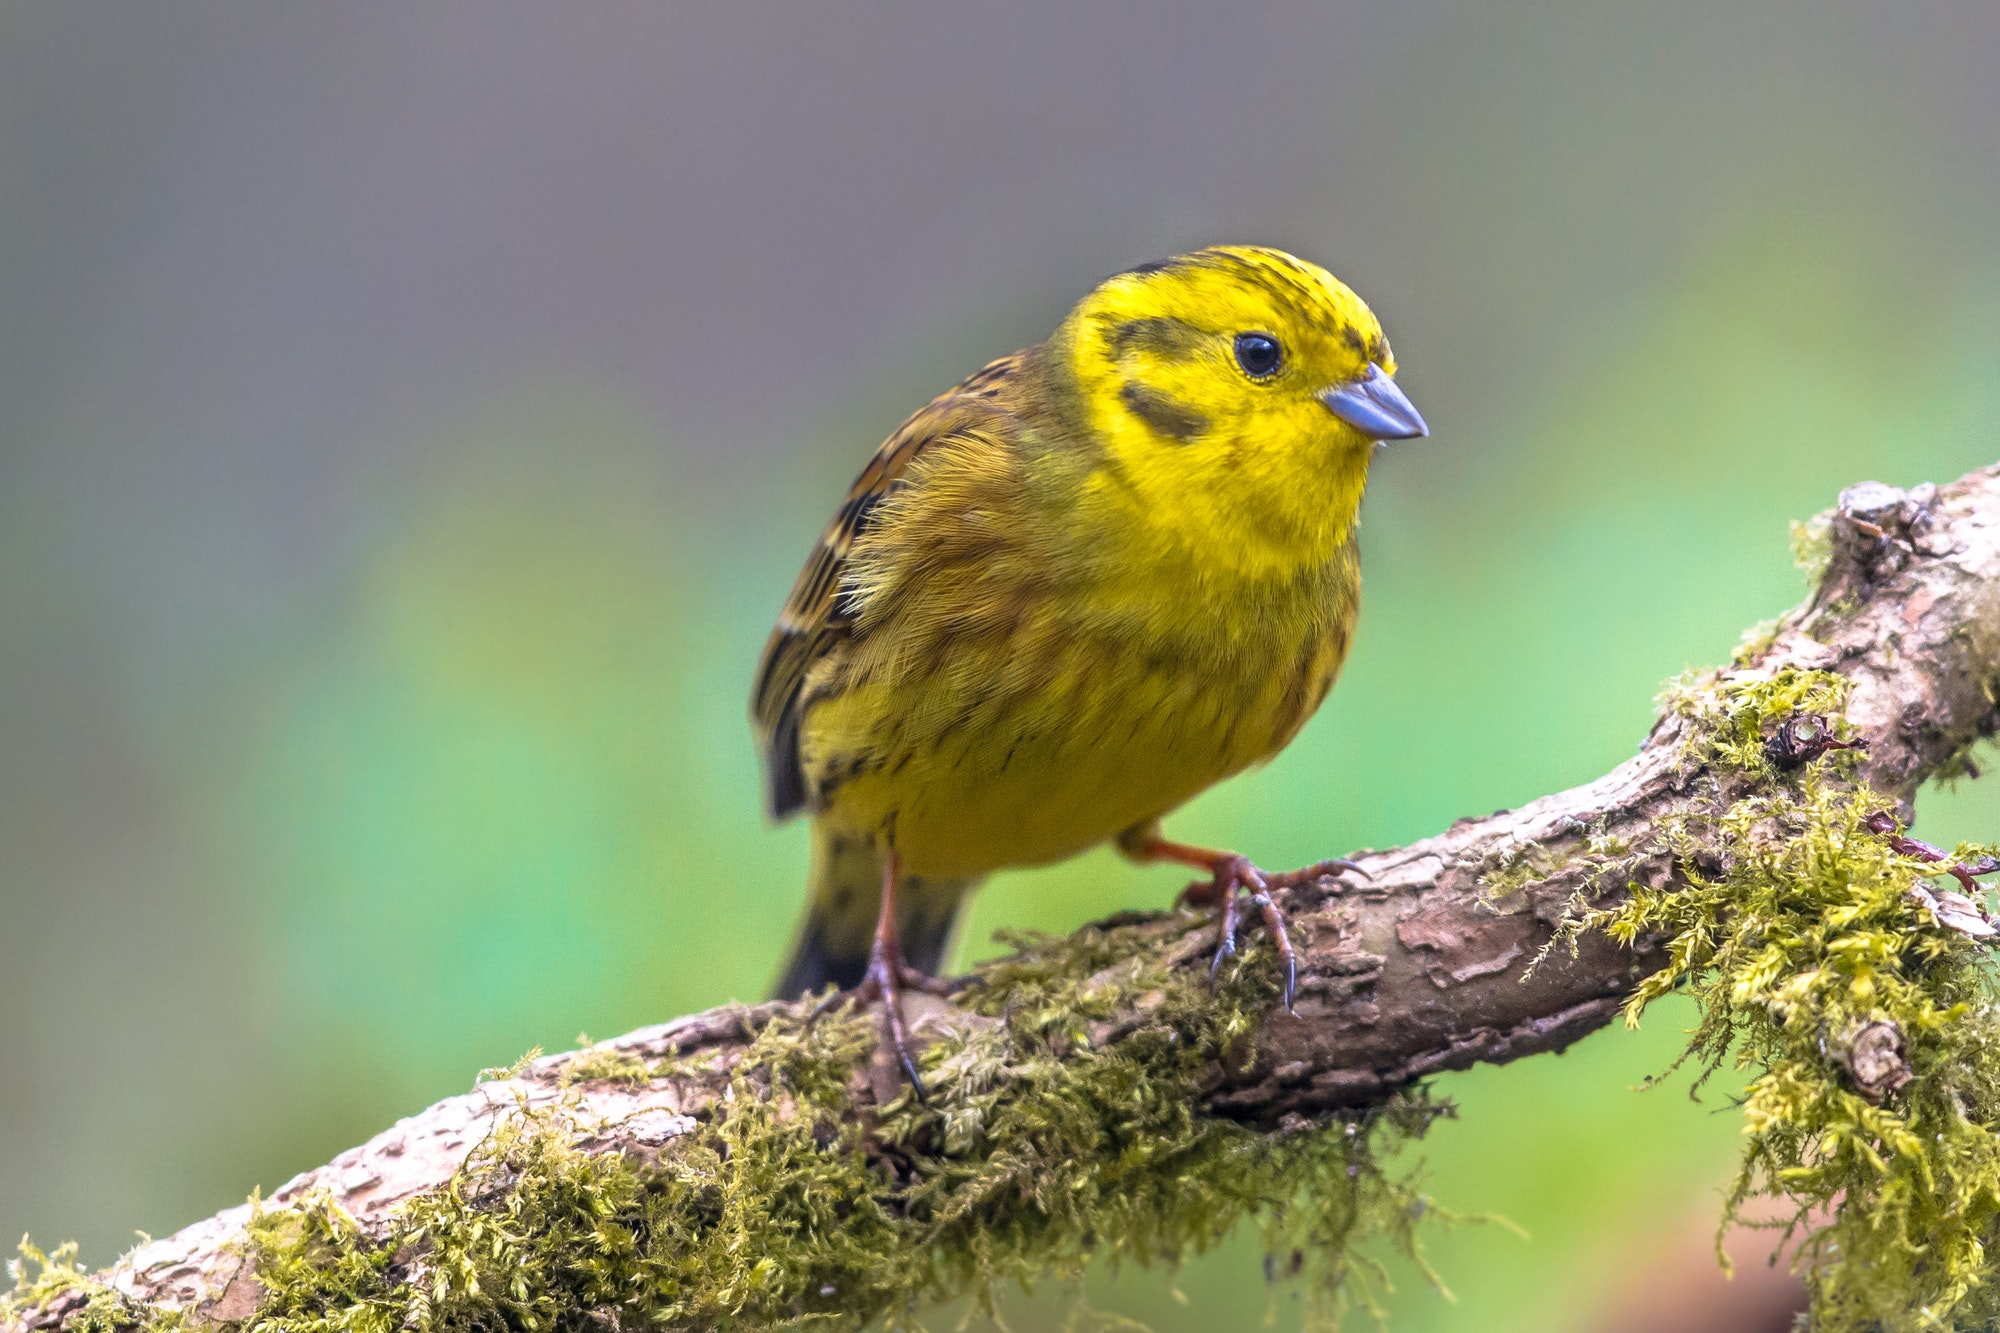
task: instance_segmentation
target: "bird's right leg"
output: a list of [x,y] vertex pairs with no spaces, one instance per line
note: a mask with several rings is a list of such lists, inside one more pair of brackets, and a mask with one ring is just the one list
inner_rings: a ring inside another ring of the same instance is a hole
[[1289,1013],[1297,990],[1297,960],[1282,911],[1274,896],[1278,891],[1309,883],[1326,875],[1350,872],[1367,875],[1358,864],[1343,858],[1329,859],[1291,872],[1267,873],[1237,853],[1172,841],[1161,834],[1157,820],[1128,829],[1116,839],[1120,852],[1140,865],[1163,861],[1209,871],[1210,879],[1189,884],[1181,898],[1189,905],[1219,910],[1219,943],[1210,968],[1212,975],[1235,950],[1245,902],[1255,907],[1278,953],[1282,979],[1282,1001]]

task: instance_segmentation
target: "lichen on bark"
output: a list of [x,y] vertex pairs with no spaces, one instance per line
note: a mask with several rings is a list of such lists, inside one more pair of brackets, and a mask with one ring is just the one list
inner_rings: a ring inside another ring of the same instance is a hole
[[[573,1096],[504,1116],[445,1186],[410,1199],[385,1231],[364,1229],[324,1191],[254,1209],[246,1233],[257,1286],[251,1321],[271,1333],[388,1333],[401,1329],[637,1327],[722,1329],[910,1323],[921,1306],[968,1297],[989,1313],[1005,1284],[1079,1280],[1090,1260],[1174,1265],[1215,1245],[1247,1217],[1260,1218],[1273,1272],[1291,1278],[1313,1324],[1332,1324],[1352,1304],[1372,1305],[1386,1280],[1380,1245],[1422,1263],[1419,1225],[1443,1213],[1380,1159],[1449,1109],[1416,1093],[1265,1134],[1200,1109],[1222,1063],[1250,1059],[1258,1018],[1273,1000],[1269,949],[1250,948],[1213,988],[1148,950],[1164,925],[1201,943],[1200,921],[1193,917],[1087,930],[1067,939],[1021,937],[1017,953],[976,972],[921,1056],[929,1098],[902,1093],[862,1115],[873,1016],[832,1013],[805,1029],[796,1011],[773,1012],[740,1051],[668,1057],[645,1064],[586,1056],[580,1079],[722,1080],[722,1093],[696,1111],[697,1126],[652,1155],[587,1150],[593,1128]],[[92,1333],[128,1323],[152,1330],[185,1319],[126,1305],[73,1270],[49,1271],[25,1280],[16,1302],[43,1306],[67,1286],[95,1302]]]
[[[1678,990],[1690,994],[1700,1014],[1685,1055],[1705,1077],[1728,1064],[1745,1071],[1743,1160],[1726,1198],[1718,1235],[1744,1223],[1746,1205],[1760,1199],[1776,1205],[1774,1249],[1785,1252],[1809,1285],[1811,1328],[1829,1333],[1985,1326],[2000,1309],[1987,1256],[2000,1208],[2000,994],[1981,913],[1953,922],[1926,884],[1946,866],[1897,849],[1891,799],[1855,777],[1859,751],[1835,748],[1791,767],[1779,762],[1778,730],[1802,715],[1823,720],[1834,741],[1853,735],[1840,716],[1850,683],[1839,674],[1785,670],[1767,678],[1684,682],[1669,689],[1667,703],[1695,722],[1684,753],[1704,777],[1655,835],[1684,854],[1673,886],[1630,881],[1604,905],[1579,905],[1566,933],[1601,929],[1628,946],[1650,935],[1668,938],[1667,964],[1639,983],[1625,1010],[1632,1025],[1654,1000]],[[1962,845],[1956,862],[1977,862],[1993,849]]]

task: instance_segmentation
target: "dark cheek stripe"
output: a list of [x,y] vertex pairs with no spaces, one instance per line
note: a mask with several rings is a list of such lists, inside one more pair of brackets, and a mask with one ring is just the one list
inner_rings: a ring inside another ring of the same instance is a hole
[[1128,409],[1157,433],[1179,441],[1191,441],[1205,432],[1209,426],[1208,419],[1191,408],[1144,386],[1128,382],[1120,389],[1120,398]]

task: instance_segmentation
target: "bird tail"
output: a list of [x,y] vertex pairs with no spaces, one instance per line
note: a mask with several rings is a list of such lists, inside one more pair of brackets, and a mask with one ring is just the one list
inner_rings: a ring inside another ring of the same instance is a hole
[[[815,821],[807,912],[797,933],[790,958],[773,990],[773,998],[789,999],[820,990],[830,983],[844,989],[858,985],[866,973],[879,908],[883,869],[881,857],[871,841],[826,828],[824,821]],[[925,973],[936,974],[944,965],[962,905],[978,882],[974,879],[933,879],[906,875],[898,887],[898,931],[906,964]]]

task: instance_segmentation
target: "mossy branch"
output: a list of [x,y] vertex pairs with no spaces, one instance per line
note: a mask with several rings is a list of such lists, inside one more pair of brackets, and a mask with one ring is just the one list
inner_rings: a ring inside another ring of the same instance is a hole
[[1854,487],[1810,534],[1820,581],[1809,601],[1746,643],[1732,666],[1677,682],[1637,755],[1594,783],[1453,827],[1407,848],[1354,854],[1367,878],[1325,879],[1287,895],[1301,966],[1296,1012],[1276,1005],[1268,951],[1253,947],[1213,985],[1206,976],[1213,924],[1189,913],[1126,916],[984,966],[951,1003],[914,996],[932,1101],[919,1105],[876,1063],[870,1015],[834,1013],[811,1025],[798,1004],[721,1009],[522,1065],[404,1121],[272,1194],[137,1249],[100,1275],[28,1248],[0,1320],[6,1330],[254,1323],[306,1333],[476,1326],[758,1328],[810,1321],[844,1328],[966,1294],[990,1301],[996,1282],[1074,1276],[1090,1257],[1168,1262],[1208,1247],[1245,1215],[1263,1218],[1273,1260],[1327,1316],[1372,1290],[1356,1239],[1385,1236],[1412,1254],[1424,1198],[1377,1167],[1377,1148],[1449,1111],[1421,1091],[1430,1074],[1557,1050],[1672,985],[1694,984],[1705,1014],[1694,1055],[1713,1062],[1741,1049],[1766,1073],[1751,1107],[1756,1148],[1742,1187],[1867,1213],[1843,1244],[1895,1246],[1936,1221],[1933,1195],[1969,1218],[1944,1250],[1901,1263],[1891,1294],[1832,1278],[1843,1253],[1801,1213],[1828,1320],[1875,1318],[1871,1303],[1921,1290],[1935,1314],[1980,1287],[2000,1165],[1983,1126],[1952,1140],[1952,1161],[1930,1160],[1909,1129],[1933,1102],[1977,1122],[2000,1079],[2000,1037],[1975,1087],[1938,1064],[1941,1035],[1983,1004],[1972,904],[1914,892],[1929,867],[1887,845],[1866,821],[1885,804],[1904,816],[1921,781],[1966,770],[1968,749],[2000,723],[2000,466],[1943,488]]

